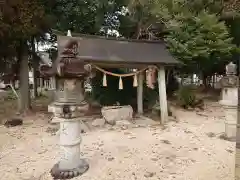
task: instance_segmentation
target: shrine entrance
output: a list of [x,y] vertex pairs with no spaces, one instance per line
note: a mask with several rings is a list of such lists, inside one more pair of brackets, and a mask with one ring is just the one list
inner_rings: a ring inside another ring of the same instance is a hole
[[[154,88],[153,83],[158,83],[159,100],[161,119],[162,124],[167,122],[168,118],[168,113],[165,74],[165,69],[178,63],[170,54],[162,41],[120,40],[93,36],[83,35],[79,37],[72,37],[70,30],[67,36],[58,36],[58,56],[52,68],[46,65],[41,66],[40,71],[45,76],[56,77],[58,81],[56,92],[57,94],[53,109],[50,109],[55,116],[52,121],[60,123],[60,145],[64,152],[64,157],[52,168],[51,173],[54,178],[62,179],[71,178],[83,174],[89,167],[86,160],[79,158],[81,138],[80,135],[80,120],[84,115],[88,108],[88,103],[85,101],[83,93],[84,93],[83,83],[86,78],[94,77],[94,72],[99,71],[103,73],[102,86],[107,88],[108,84],[108,76],[115,76],[119,79],[118,88],[120,90],[124,89],[123,79],[127,77],[132,77],[133,81],[133,87],[137,87],[137,110],[139,114],[143,114],[143,90],[144,74],[146,74],[147,84],[149,88]],[[109,72],[104,68],[127,68],[136,69],[135,71],[124,74],[120,74]],[[157,73],[157,80],[153,79]]]
[[[76,54],[75,61],[77,61],[75,67],[71,70],[72,72],[77,71],[77,64],[83,63],[88,66],[88,70],[93,71],[99,71],[103,73],[102,85],[107,87],[107,76],[114,76],[119,78],[119,89],[124,89],[123,79],[126,77],[133,77],[133,87],[137,87],[137,112],[142,115],[143,111],[143,83],[146,76],[146,81],[149,88],[154,88],[153,83],[157,82],[159,89],[159,97],[158,99],[160,104],[161,124],[167,121],[168,114],[167,105],[165,73],[168,68],[177,64],[178,63],[169,53],[163,41],[135,40],[129,40],[110,38],[99,37],[95,36],[83,35],[79,37],[72,37],[70,31],[67,36],[58,36],[58,58],[62,57],[66,55],[66,50],[70,52],[71,51]],[[137,69],[133,72],[124,74],[116,74],[106,71],[106,68],[126,68]],[[157,79],[154,80],[154,73],[157,73]]]

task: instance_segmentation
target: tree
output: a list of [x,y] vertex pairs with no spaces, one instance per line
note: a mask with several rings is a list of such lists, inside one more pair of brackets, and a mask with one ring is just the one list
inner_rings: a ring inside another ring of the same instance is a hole
[[[154,0],[127,0],[124,7],[125,13],[120,14],[119,18],[120,22],[119,31],[121,35],[126,38],[141,39],[153,39],[151,31],[153,26],[158,24],[156,16],[152,13],[152,9],[153,9],[155,5]],[[163,28],[160,26],[158,26],[159,29]]]
[[83,0],[85,1],[79,0],[53,0],[49,5],[49,1],[45,1],[45,4],[48,3],[47,13],[54,19],[54,23],[52,28],[61,31],[67,32],[67,30],[71,30],[73,32],[77,33],[94,34],[99,33],[101,28],[104,23],[106,16],[117,11],[118,7],[116,4],[116,1],[100,0]]
[[211,13],[205,9],[210,9],[210,6],[205,7],[199,5],[199,8],[196,8],[194,3],[190,4],[189,5],[189,1],[183,0],[178,0],[168,1],[162,0],[157,2],[156,7],[153,11],[159,19],[160,21],[164,23],[166,32],[165,39],[170,50],[174,56],[185,64],[182,69],[186,72],[193,73],[197,73],[201,74],[205,77],[211,75],[216,72],[223,69],[224,66],[229,57],[231,57],[233,53],[236,49],[236,47],[232,42],[233,39],[231,38],[227,27],[223,21],[220,21],[220,16],[215,13]]
[[223,22],[219,22],[217,17],[215,15],[203,12],[195,17],[180,18],[182,20],[178,20],[173,23],[170,22],[168,26],[169,34],[165,37],[171,52],[181,60],[185,63],[191,66],[196,67],[194,69],[206,75],[211,75],[214,71],[214,67],[222,60],[227,57],[231,56],[232,52],[235,47],[232,43],[232,39],[229,34],[226,26]]
[[[29,92],[29,85],[28,81],[29,79],[28,75],[29,55],[29,42],[32,37],[40,34],[44,34],[47,28],[46,23],[45,10],[43,6],[40,1],[36,0],[10,0],[6,1],[1,4],[1,20],[0,27],[1,25],[0,36],[1,40],[8,42],[11,46],[13,51],[13,56],[17,57],[20,68],[20,88],[21,106],[19,107],[20,111],[24,111],[30,107]],[[5,48],[5,54],[10,48]]]

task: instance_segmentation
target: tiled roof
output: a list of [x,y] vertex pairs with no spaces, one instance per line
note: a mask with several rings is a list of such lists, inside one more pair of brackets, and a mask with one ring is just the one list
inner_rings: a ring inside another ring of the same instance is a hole
[[101,62],[101,61],[109,63],[133,63],[156,64],[177,64],[178,62],[171,55],[166,48],[164,42],[160,41],[149,41],[135,40],[109,39],[100,37],[83,35],[85,36],[80,37],[58,36],[58,48],[59,56],[62,52],[67,43],[71,40],[77,40],[78,44],[78,58],[86,61],[95,62]]

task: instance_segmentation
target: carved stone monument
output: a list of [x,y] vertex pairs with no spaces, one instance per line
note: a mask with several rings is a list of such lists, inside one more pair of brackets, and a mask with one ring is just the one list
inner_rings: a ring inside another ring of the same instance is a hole
[[51,170],[51,174],[54,179],[69,179],[78,176],[82,174],[88,170],[89,166],[86,160],[80,158],[81,129],[80,125],[80,121],[84,114],[88,108],[88,104],[84,100],[84,95],[83,84],[84,78],[88,75],[88,71],[84,68],[84,64],[81,60],[77,58],[77,54],[78,42],[73,40],[67,43],[56,61],[55,68],[56,69],[44,66],[40,68],[41,73],[47,76],[56,76],[57,78],[58,86],[56,94],[56,99],[54,103],[49,107],[49,111],[54,113],[54,118],[51,120],[54,122],[60,123],[60,128],[59,132],[60,136],[60,147],[63,152],[63,155],[58,163],[57,162]]
[[223,77],[220,82],[222,87],[222,99],[220,102],[221,105],[223,105],[225,113],[225,134],[227,138],[227,139],[232,140],[234,141],[236,138],[236,126],[237,122],[238,104],[238,87],[239,83],[238,76],[236,76],[236,69],[237,69],[236,65],[231,62],[226,66],[226,76]]

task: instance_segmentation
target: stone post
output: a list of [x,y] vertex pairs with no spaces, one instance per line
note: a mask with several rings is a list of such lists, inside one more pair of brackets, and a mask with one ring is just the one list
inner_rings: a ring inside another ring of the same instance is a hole
[[[85,65],[84,61],[78,58],[79,42],[74,38],[68,37],[68,40],[58,44],[58,51],[59,53],[54,66],[43,65],[39,68],[42,75],[48,77],[53,77],[57,78],[57,87],[56,91],[55,102],[49,106],[49,111],[54,113],[54,118],[51,120],[54,122],[60,123],[60,128],[59,132],[60,138],[60,145],[63,155],[60,160],[51,170],[51,174],[54,179],[69,179],[80,175],[87,171],[89,167],[88,163],[83,159],[80,158],[80,147],[81,139],[80,135],[81,133],[80,122],[88,108],[88,104],[84,100],[84,95],[83,84],[84,78],[88,77],[91,71],[90,65]],[[70,30],[67,35],[71,36]]]
[[56,179],[69,179],[80,175],[87,171],[89,167],[88,163],[83,159],[80,158],[80,150],[81,136],[80,122],[81,118],[88,108],[88,105],[84,101],[82,82],[84,80],[74,79],[62,79],[58,82],[60,82],[60,86],[56,93],[57,93],[56,101],[49,107],[49,111],[53,112],[55,116],[51,122],[60,123],[60,131],[59,129],[60,137],[60,145],[62,152],[63,150],[63,155],[58,163],[54,165],[54,166],[51,170],[51,175]]
[[222,99],[220,102],[220,104],[224,107],[225,115],[225,134],[227,139],[230,140],[235,141],[236,139],[236,127],[237,123],[238,105],[238,76],[236,76],[236,65],[231,62],[231,63],[226,66],[226,76],[225,76],[221,79],[222,91]]

